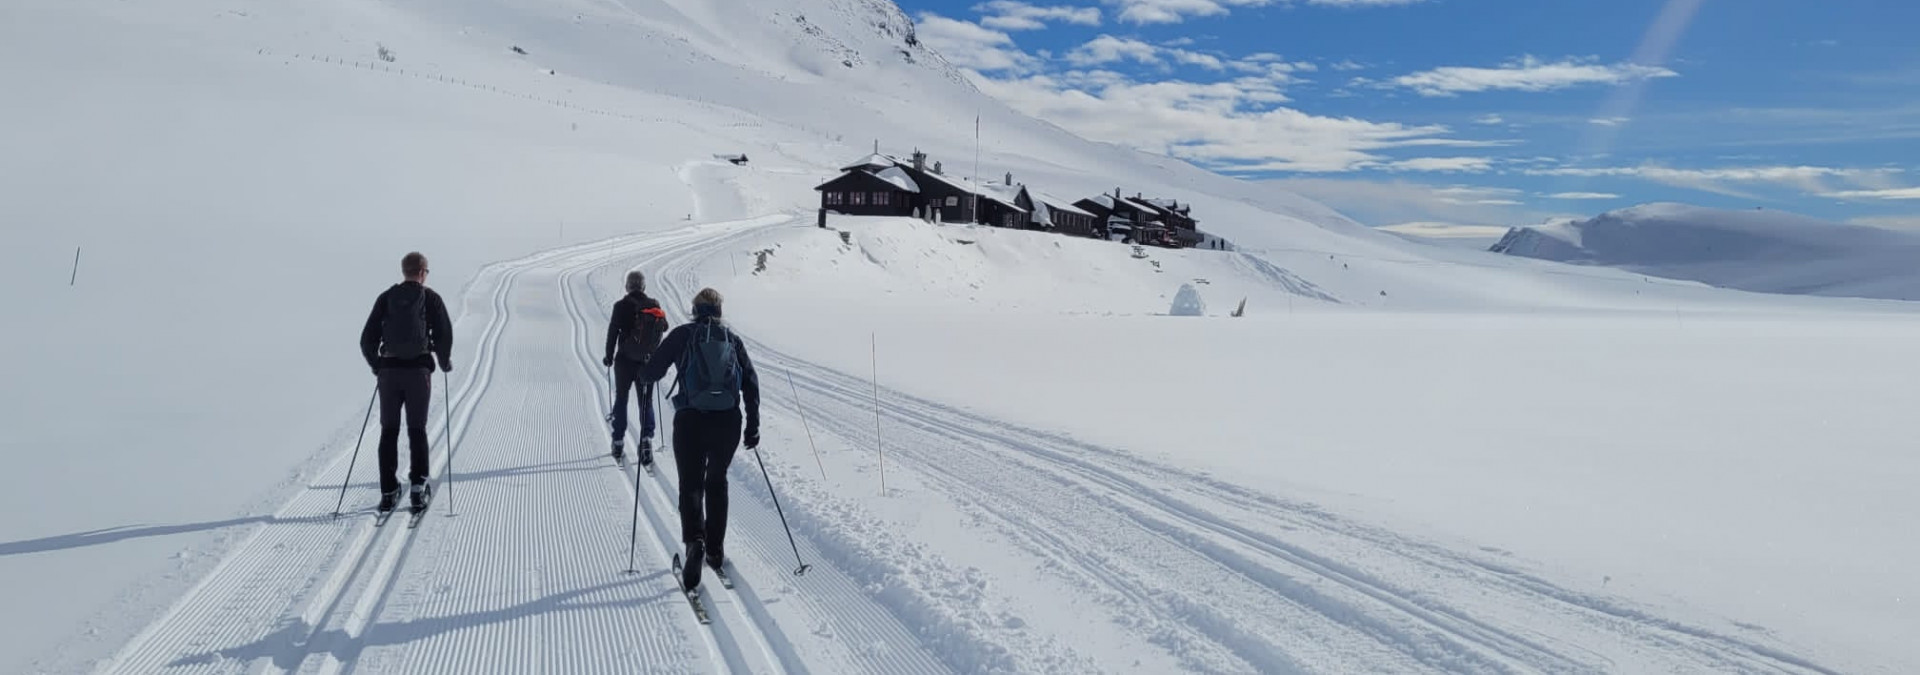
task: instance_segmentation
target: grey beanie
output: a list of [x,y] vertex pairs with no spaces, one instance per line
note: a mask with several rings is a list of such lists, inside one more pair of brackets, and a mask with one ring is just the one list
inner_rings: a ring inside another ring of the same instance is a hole
[[626,291],[631,294],[636,293],[643,293],[646,288],[645,278],[644,273],[638,270],[629,271],[626,277],[625,286]]

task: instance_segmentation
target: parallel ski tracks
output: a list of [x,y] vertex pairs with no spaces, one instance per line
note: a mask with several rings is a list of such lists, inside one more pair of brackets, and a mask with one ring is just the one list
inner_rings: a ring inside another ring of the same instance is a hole
[[[833,661],[820,666],[830,672],[908,673],[949,672],[960,668],[940,662],[905,621],[880,606],[861,585],[831,566],[817,565],[802,579],[787,579],[792,553],[770,505],[745,503],[740,497],[765,493],[749,452],[743,448],[736,456],[728,545],[731,563],[767,561],[734,575],[735,589],[728,591],[713,583],[703,583],[704,599],[711,610],[717,646],[729,664],[755,672],[768,672],[754,663],[792,673],[808,672],[794,643],[771,614],[761,589],[804,585],[804,591],[780,595],[780,601],[801,604],[803,614],[835,636],[827,644],[843,653],[822,654],[817,642],[810,658]],[[758,235],[760,228],[786,222],[788,218],[770,217],[738,221],[739,230],[677,246],[660,248],[611,266],[584,264],[563,277],[568,307],[578,330],[574,346],[583,373],[599,393],[603,407],[609,399],[604,369],[595,354],[599,348],[593,326],[605,326],[604,310],[613,298],[599,295],[601,288],[618,288],[619,274],[635,266],[647,271],[652,291],[678,323],[687,320],[683,309],[691,296],[678,281],[689,268],[742,240]],[[638,498],[657,548],[668,554],[679,550],[675,477],[669,445],[662,443],[656,452],[657,476],[640,475]],[[662,409],[658,438],[671,438],[671,411]],[[637,465],[620,474],[627,490],[633,493]],[[804,540],[799,544],[817,561],[819,556]],[[609,278],[591,279],[596,270]]]
[[[345,617],[349,627],[363,625],[390,579],[414,531],[389,522],[390,529],[373,527],[369,507],[350,508],[337,519],[331,517],[335,493],[354,447],[348,444],[311,482],[226,555],[201,580],[111,658],[95,667],[100,673],[167,673],[288,672],[300,669],[309,656],[339,635],[321,633],[342,607],[350,588],[362,588]],[[487,323],[464,369],[471,374],[462,383],[454,402],[455,438],[463,438],[473,412],[489,387],[499,339],[509,318],[508,298],[521,271],[573,250],[561,249],[487,267],[476,276],[476,283],[492,283]],[[363,439],[357,470],[370,472],[377,462],[372,440]],[[432,434],[434,465],[443,465],[448,452],[443,434]],[[429,429],[443,429],[446,412],[444,406],[431,406]],[[323,669],[339,667],[330,651]],[[374,579],[359,579],[371,562]],[[365,495],[369,488],[358,484],[355,495]],[[443,493],[435,510],[446,508]],[[350,629],[345,637],[352,641],[358,632]]]

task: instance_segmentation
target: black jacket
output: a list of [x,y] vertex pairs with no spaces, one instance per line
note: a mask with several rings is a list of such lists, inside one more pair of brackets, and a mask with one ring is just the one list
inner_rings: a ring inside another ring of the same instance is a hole
[[632,361],[647,361],[650,354],[645,353],[631,353],[635,350],[623,339],[627,333],[633,330],[635,322],[635,312],[651,310],[665,324],[665,315],[658,302],[642,293],[627,295],[615,303],[612,309],[607,336],[605,354],[609,359],[616,354]]
[[[654,353],[656,358],[652,358],[641,371],[641,378],[648,383],[657,382],[664,377],[669,366],[678,366],[690,346],[693,331],[698,327],[719,322],[713,318],[699,318],[692,323],[680,325],[669,332]],[[759,411],[760,395],[757,375],[743,341],[738,334],[727,328],[728,339],[733,343],[741,369],[741,399],[745,409],[746,430],[757,430],[759,426]]]
[[394,367],[432,369],[435,365],[433,356],[437,356],[442,364],[449,363],[453,336],[453,331],[447,309],[439,295],[430,288],[425,289],[430,354],[408,359],[378,357],[387,311],[388,296],[397,290],[414,286],[419,286],[418,282],[407,281],[391,287],[377,298],[361,335],[360,345],[363,356],[369,365],[376,368]]

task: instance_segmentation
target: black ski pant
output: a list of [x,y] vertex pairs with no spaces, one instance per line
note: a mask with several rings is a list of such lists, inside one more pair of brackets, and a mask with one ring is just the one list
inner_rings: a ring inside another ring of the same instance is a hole
[[401,489],[397,478],[398,462],[398,443],[403,411],[410,449],[409,484],[425,483],[429,474],[429,439],[427,423],[431,389],[431,368],[389,367],[380,369],[378,377],[380,404],[380,439],[378,450],[381,489],[383,493]]
[[683,542],[703,540],[705,555],[722,557],[728,509],[727,472],[741,439],[743,419],[740,410],[709,412],[689,409],[678,411],[674,417],[673,450],[680,486],[679,503]]
[[638,377],[645,365],[645,361],[635,361],[623,357],[615,359],[614,372],[615,395],[611,414],[612,436],[617,441],[624,440],[628,422],[628,404],[630,391],[637,393],[641,422],[641,438],[652,438],[655,432],[656,423],[652,397],[653,385]]

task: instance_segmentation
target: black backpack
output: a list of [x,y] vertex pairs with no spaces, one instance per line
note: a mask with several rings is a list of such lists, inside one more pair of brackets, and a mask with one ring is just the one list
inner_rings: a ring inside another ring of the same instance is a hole
[[387,295],[386,316],[384,320],[380,353],[382,357],[405,360],[417,358],[428,354],[430,348],[428,330],[427,307],[427,290],[423,285],[415,292],[409,292],[404,285],[396,285]]
[[645,308],[640,299],[634,296],[631,300],[634,309],[632,322],[624,334],[622,354],[635,361],[646,360],[659,345],[668,329],[663,314],[653,314],[648,311],[661,312],[658,308]]

